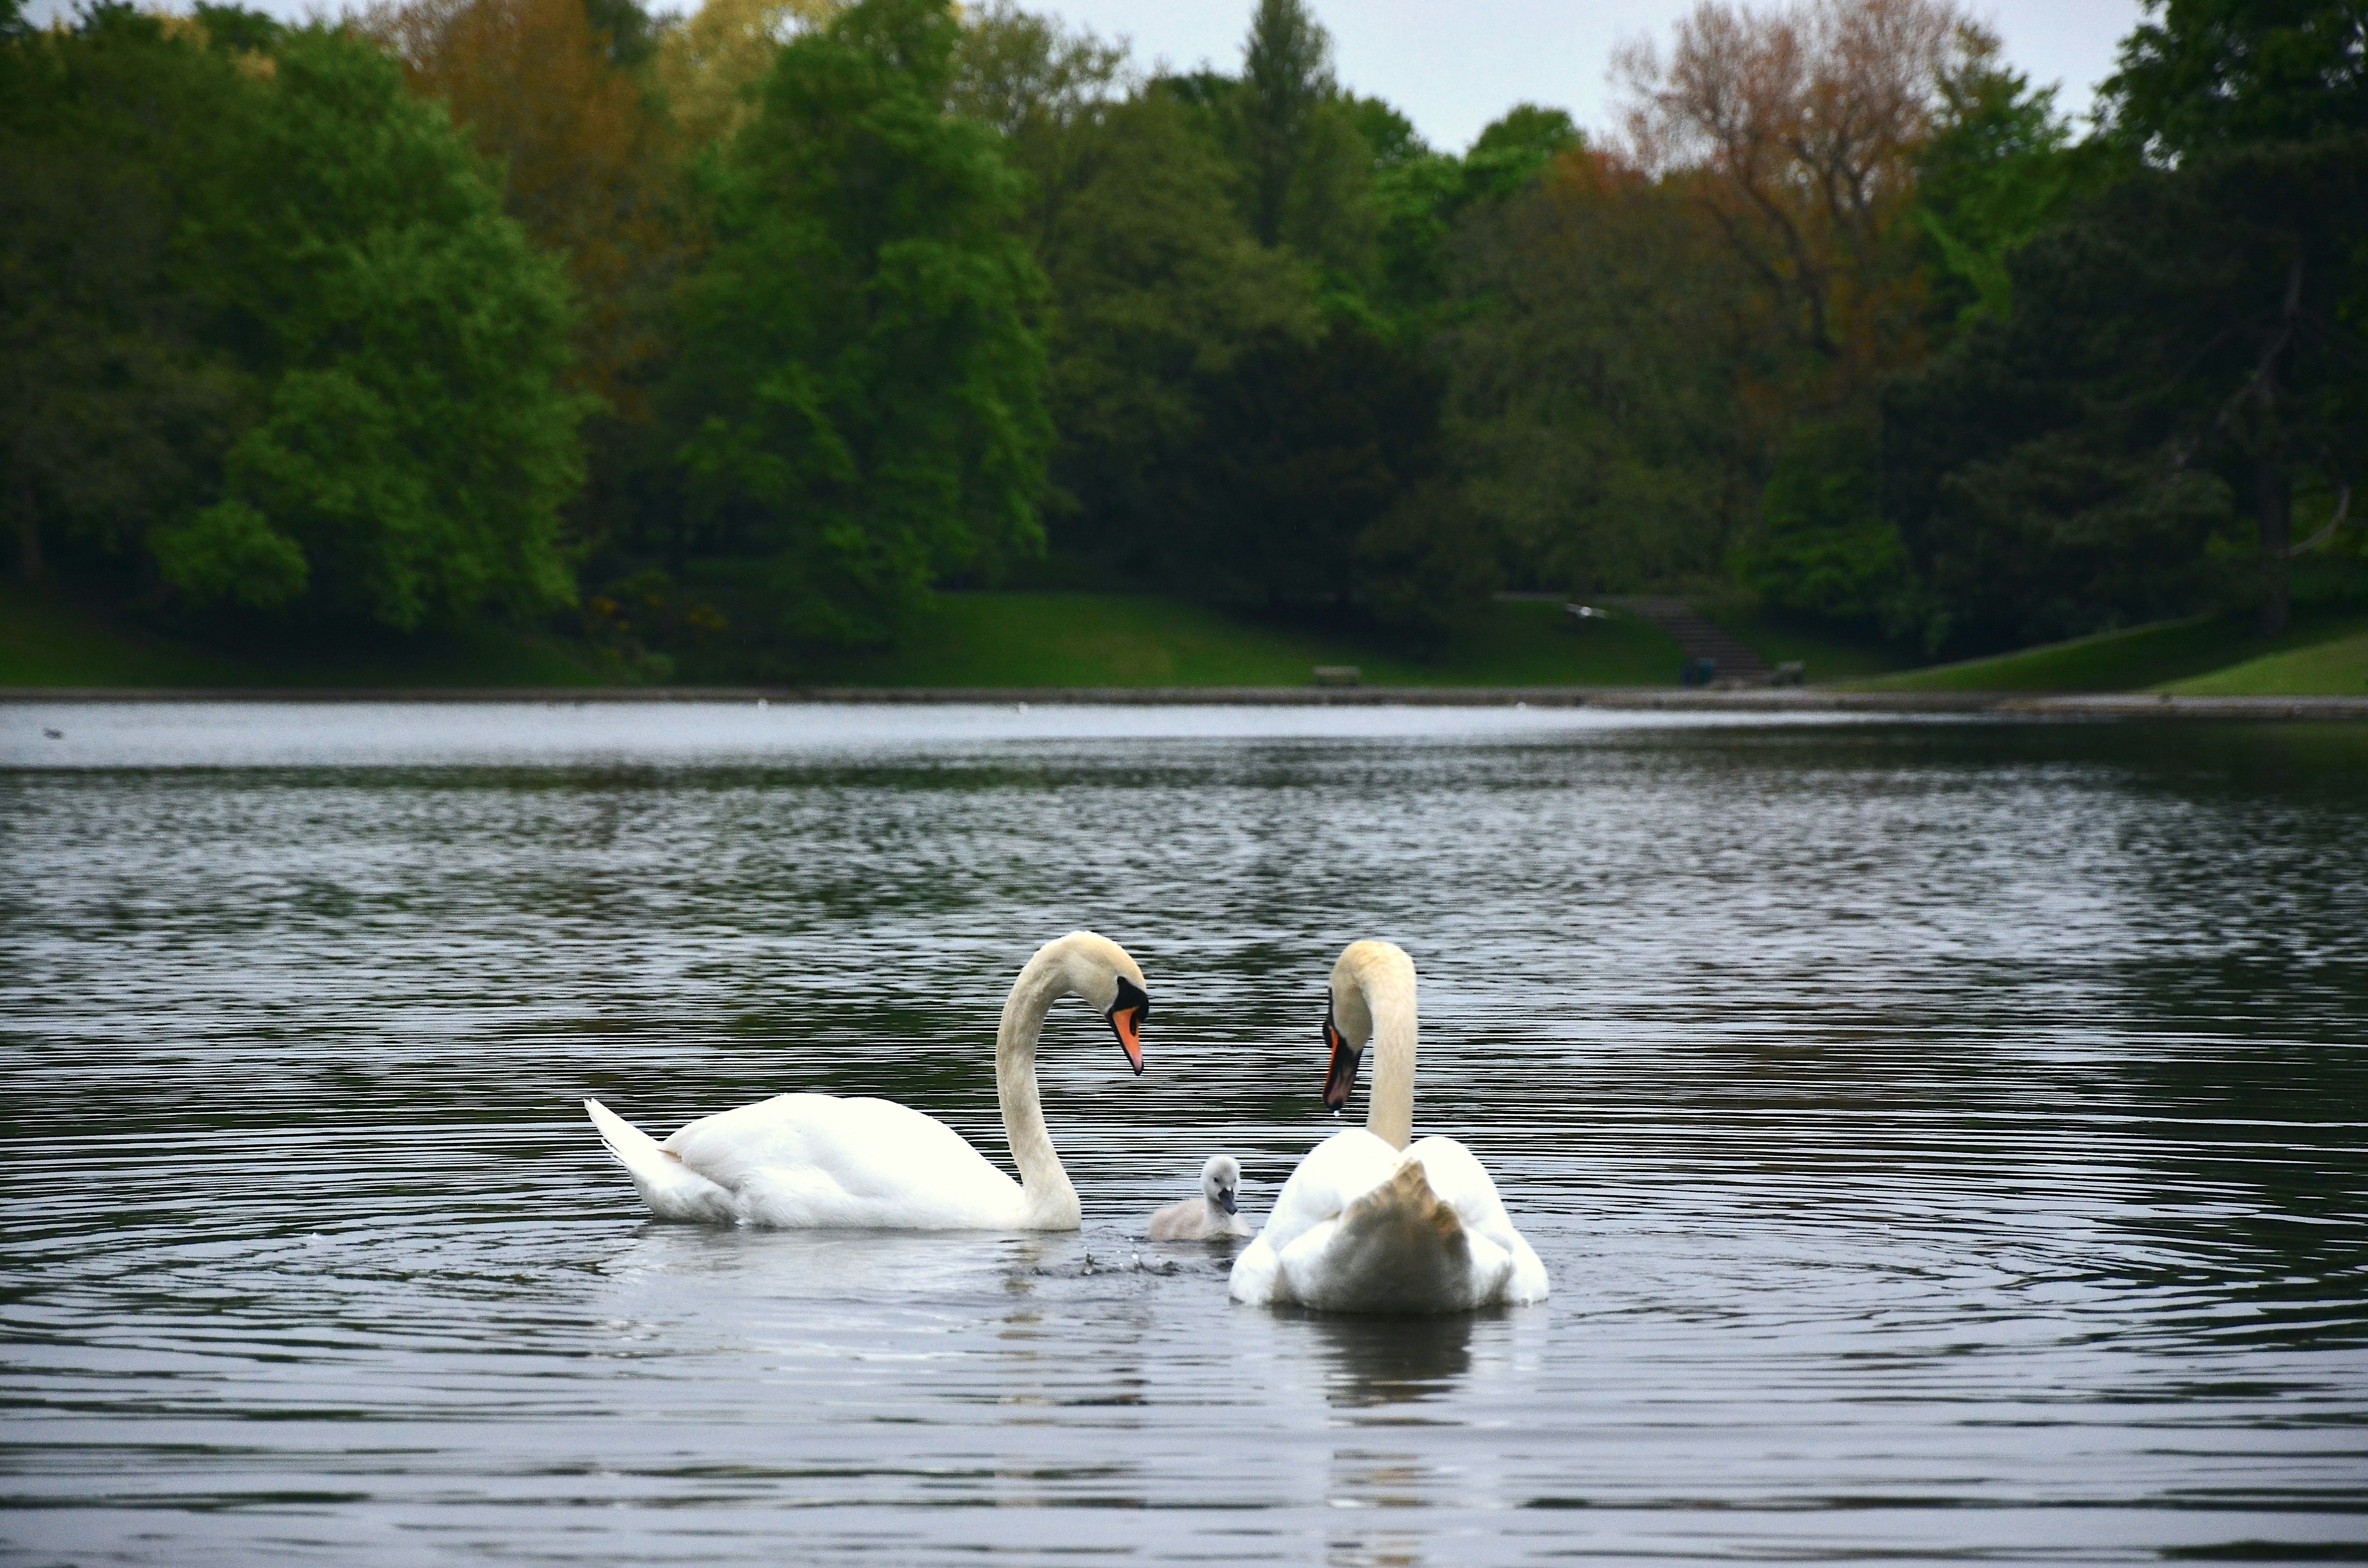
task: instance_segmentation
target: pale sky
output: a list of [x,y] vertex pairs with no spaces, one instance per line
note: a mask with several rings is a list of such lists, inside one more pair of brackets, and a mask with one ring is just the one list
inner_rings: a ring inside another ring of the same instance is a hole
[[[1692,9],[1696,0],[1308,0],[1335,40],[1337,74],[1343,86],[1392,101],[1442,151],[1460,152],[1503,110],[1522,100],[1565,108],[1592,133],[1611,125],[1607,69],[1615,44],[1642,32],[1666,42],[1673,21]],[[2009,62],[2038,85],[2062,83],[2058,107],[2078,118],[2086,115],[2095,85],[2112,71],[2117,44],[2140,19],[2139,0],[1966,0],[1967,7],[2001,37]],[[1047,8],[1100,33],[1126,35],[1144,65],[1159,58],[1185,70],[1207,61],[1224,71],[1236,70],[1252,0],[1064,0]]]
[[[1309,0],[1336,41],[1337,74],[1344,86],[1389,100],[1410,117],[1427,140],[1445,151],[1461,152],[1487,122],[1523,100],[1565,108],[1592,132],[1611,126],[1608,62],[1616,43],[1642,32],[1665,40],[1674,19],[1691,8],[1695,0],[1460,0],[1452,6],[1436,0]],[[2059,106],[2077,117],[2086,114],[2095,85],[2112,69],[2116,46],[2140,17],[2140,0],[1968,0],[1969,7],[2000,34],[2010,62],[2038,84],[2061,83]],[[1139,64],[1236,69],[1252,0],[1063,0],[1049,6],[1020,0],[1027,8],[1056,11],[1072,23],[1131,40]],[[247,0],[266,10],[292,18],[323,8],[318,0]],[[67,0],[34,0],[30,16],[39,22],[71,7]],[[662,1],[654,10],[687,8]]]

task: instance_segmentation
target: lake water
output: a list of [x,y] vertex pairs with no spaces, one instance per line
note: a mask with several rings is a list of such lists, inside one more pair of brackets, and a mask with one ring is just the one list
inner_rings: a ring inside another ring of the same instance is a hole
[[[0,1026],[7,1214],[0,1313],[0,1555],[34,1564],[1503,1563],[1575,1559],[2368,1559],[2368,730],[1755,720],[1520,711],[276,705],[0,706]],[[756,1233],[652,1226],[575,1105],[589,1092],[651,1131],[788,1088],[891,1095],[944,1118],[1000,1160],[989,1049],[1003,991],[1040,940],[1083,925],[1125,943],[1150,976],[1149,1073],[1131,1079],[1099,1017],[1064,1003],[1043,1048],[1048,1115],[1087,1211],[1078,1236]],[[1555,1283],[1543,1307],[1411,1324],[1290,1315],[1228,1303],[1224,1250],[1141,1239],[1215,1149],[1243,1156],[1252,1215],[1333,1121],[1319,1108],[1321,986],[1343,943],[1395,938],[1422,971],[1418,1129],[1463,1137],[1489,1165]]]

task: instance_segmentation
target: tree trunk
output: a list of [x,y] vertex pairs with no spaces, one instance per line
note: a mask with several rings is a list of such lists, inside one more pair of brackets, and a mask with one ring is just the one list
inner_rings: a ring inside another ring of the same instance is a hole
[[2256,513],[2262,576],[2258,631],[2262,637],[2275,637],[2286,631],[2290,621],[2290,574],[2292,479],[2283,465],[2264,456],[2256,468]]

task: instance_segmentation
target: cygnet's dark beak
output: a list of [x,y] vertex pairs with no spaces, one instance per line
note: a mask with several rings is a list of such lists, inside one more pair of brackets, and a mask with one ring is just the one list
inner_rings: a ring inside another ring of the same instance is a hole
[[1238,1213],[1237,1200],[1235,1192],[1229,1189],[1220,1189],[1217,1199],[1220,1206],[1229,1216]]

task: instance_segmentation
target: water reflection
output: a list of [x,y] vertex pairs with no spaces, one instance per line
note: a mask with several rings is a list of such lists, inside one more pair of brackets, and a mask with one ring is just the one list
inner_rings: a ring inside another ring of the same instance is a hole
[[1304,1333],[1315,1340],[1328,1369],[1323,1389],[1330,1403],[1342,1408],[1368,1408],[1437,1401],[1452,1392],[1472,1367],[1472,1338],[1479,1314],[1453,1314],[1426,1318],[1364,1317],[1325,1313],[1285,1313],[1297,1318]]

